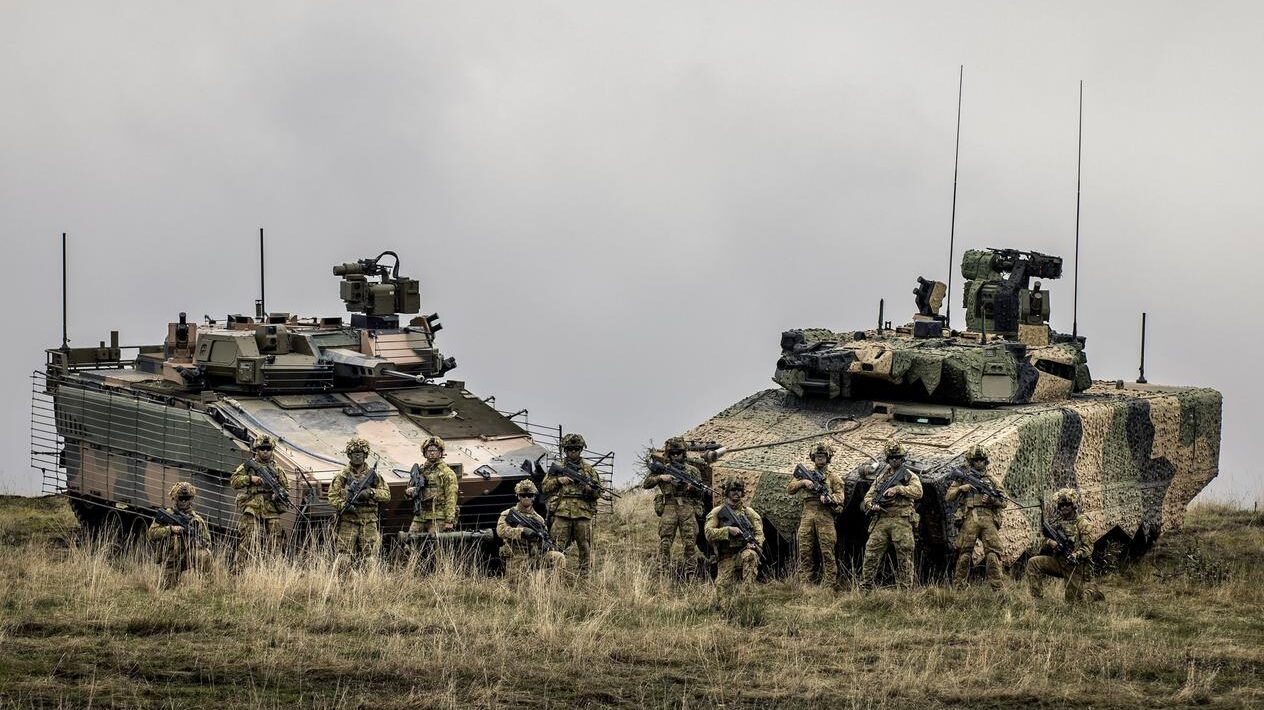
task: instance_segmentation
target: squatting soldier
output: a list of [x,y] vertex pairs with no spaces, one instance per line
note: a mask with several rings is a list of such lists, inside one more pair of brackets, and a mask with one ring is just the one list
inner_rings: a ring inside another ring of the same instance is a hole
[[[744,587],[754,583],[758,572],[759,552],[764,542],[762,519],[752,507],[742,505],[746,490],[744,482],[738,479],[730,479],[723,484],[722,491],[725,496],[725,502],[711,510],[706,517],[704,533],[706,538],[715,548],[718,560],[715,583],[718,595],[722,597],[728,595],[739,583]],[[742,528],[732,523],[741,521],[729,519],[729,514],[742,517],[749,523],[750,541],[745,537]]]
[[404,492],[409,499],[420,496],[421,508],[408,529],[411,534],[448,532],[455,528],[458,497],[458,487],[457,474],[443,461],[445,444],[441,438],[432,435],[422,443],[421,450],[427,462],[420,468],[426,483],[420,491],[410,486]]
[[827,469],[835,451],[827,442],[821,441],[813,446],[808,456],[820,477],[824,480],[828,494],[822,495],[813,491],[813,481],[802,478],[792,478],[787,488],[789,493],[799,495],[803,501],[803,510],[797,534],[798,560],[798,580],[807,584],[811,577],[814,546],[819,546],[821,561],[821,582],[833,586],[838,586],[838,569],[836,559],[836,542],[835,513],[843,503],[845,494],[843,481],[837,473]]
[[[350,462],[333,478],[328,491],[328,501],[335,511],[346,509],[337,516],[336,539],[336,553],[340,561],[350,558],[357,560],[376,559],[380,544],[379,518],[378,505],[390,500],[390,492],[386,481],[365,463],[371,450],[369,443],[363,438],[355,437],[346,443],[345,452]],[[360,490],[353,501],[348,499],[354,490]],[[364,480],[369,476],[374,477],[369,481]]]
[[[966,482],[957,479],[947,490],[946,501],[950,503],[965,495],[964,501],[958,506],[956,514],[960,527],[958,542],[958,555],[953,580],[954,584],[964,585],[969,575],[976,541],[981,539],[984,548],[987,579],[993,590],[1002,589],[1002,573],[1000,556],[1002,548],[999,532],[1001,525],[1001,513],[1006,504],[1004,499],[985,495]],[[981,446],[976,446],[967,453],[966,461],[973,475],[981,479],[998,491],[1004,492],[999,477],[987,472],[989,461],[987,451]]]
[[[682,556],[686,575],[691,578],[696,574],[699,554],[697,545],[698,517],[703,513],[703,492],[693,486],[681,482],[669,474],[654,475],[650,473],[642,484],[645,489],[659,489],[655,499],[655,509],[660,519],[658,529],[659,539],[659,572],[666,573],[671,567],[671,551],[674,539],[678,533],[682,544]],[[701,472],[686,460],[686,445],[683,438],[673,437],[665,441],[664,450],[670,465],[683,468],[688,475],[697,480],[701,480]]]
[[920,478],[905,466],[907,450],[896,441],[886,447],[886,465],[879,471],[864,498],[862,508],[871,515],[861,574],[862,588],[872,589],[885,552],[890,547],[895,557],[897,586],[908,588],[913,585],[914,577],[913,559],[915,548],[914,529],[919,519],[913,505],[923,494]]
[[561,446],[564,456],[563,465],[579,472],[593,483],[579,483],[564,475],[549,473],[543,478],[542,487],[544,494],[549,497],[548,508],[553,517],[550,532],[556,543],[564,553],[574,541],[578,548],[580,575],[586,575],[591,569],[591,557],[592,519],[595,515],[599,496],[600,477],[595,469],[582,459],[582,452],[586,445],[585,439],[579,434],[571,433],[562,437]]
[[1043,597],[1043,579],[1048,576],[1066,578],[1065,601],[1070,602],[1080,601],[1086,594],[1092,602],[1104,600],[1104,595],[1088,578],[1091,571],[1090,559],[1093,551],[1093,535],[1087,519],[1077,511],[1079,495],[1074,489],[1064,488],[1053,494],[1057,515],[1049,524],[1069,542],[1069,549],[1059,550],[1056,540],[1045,537],[1042,548],[1043,553],[1028,560],[1025,574],[1030,594],[1035,598]]
[[238,467],[230,479],[230,485],[239,491],[236,497],[236,504],[239,515],[239,538],[233,566],[240,566],[248,556],[256,554],[262,548],[270,552],[280,549],[283,534],[280,518],[283,512],[282,505],[257,471],[263,468],[273,476],[284,490],[290,490],[290,481],[286,472],[274,463],[273,457],[276,441],[272,436],[261,435],[252,444],[253,460]]
[[170,488],[169,497],[174,502],[174,508],[164,508],[165,512],[172,517],[186,518],[191,522],[188,527],[169,521],[162,521],[156,518],[149,528],[147,538],[157,544],[157,561],[163,566],[158,588],[165,589],[177,584],[183,572],[188,569],[205,570],[212,564],[209,533],[206,521],[194,509],[193,505],[196,494],[195,486],[187,482],[178,482]]
[[519,503],[500,514],[496,528],[497,534],[504,543],[499,552],[505,564],[506,576],[517,578],[533,570],[545,568],[555,573],[565,570],[566,558],[562,552],[555,550],[546,550],[540,535],[527,526],[511,526],[506,519],[515,510],[536,523],[541,529],[545,529],[545,521],[534,509],[534,503],[538,490],[531,480],[522,480],[514,488]]

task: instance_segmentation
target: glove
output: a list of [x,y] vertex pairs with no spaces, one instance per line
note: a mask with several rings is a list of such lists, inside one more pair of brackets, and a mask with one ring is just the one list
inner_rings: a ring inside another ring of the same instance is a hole
[[529,541],[535,540],[539,537],[538,533],[534,530],[530,529],[524,529],[522,533],[522,538]]
[[365,489],[360,491],[358,495],[358,499],[363,500],[369,500],[373,498],[374,494],[374,490],[370,488]]

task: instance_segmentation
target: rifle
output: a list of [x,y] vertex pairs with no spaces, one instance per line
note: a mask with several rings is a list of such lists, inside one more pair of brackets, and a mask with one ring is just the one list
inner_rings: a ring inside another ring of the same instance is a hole
[[[883,509],[881,501],[885,500],[885,493],[896,485],[902,485],[908,482],[911,471],[907,466],[902,466],[898,475],[887,476],[879,486],[875,478],[874,493],[871,504],[881,510]],[[885,467],[889,470],[889,464]]]
[[269,490],[272,497],[275,501],[281,504],[283,508],[292,508],[294,504],[288,491],[268,467],[260,464],[253,459],[246,459],[245,465],[247,472],[260,478]]
[[1023,508],[1021,503],[1002,492],[999,488],[994,487],[985,479],[965,469],[958,467],[949,475],[949,479],[958,479],[971,486],[975,492],[991,498],[1000,499],[1013,503]]
[[515,507],[511,508],[506,518],[506,523],[511,527],[517,528],[522,527],[540,539],[543,551],[547,552],[558,549],[544,524],[540,521],[522,513]]
[[198,522],[190,515],[183,514],[178,511],[170,512],[163,508],[156,508],[154,517],[156,521],[162,524],[170,526],[179,526],[183,528],[185,540],[191,542],[193,547],[198,548],[204,547],[204,543]]
[[824,497],[829,498],[831,495],[825,477],[815,468],[810,469],[801,464],[798,464],[793,474],[795,479],[805,480],[811,483],[810,487],[813,493],[819,497]]
[[699,479],[692,476],[683,468],[671,463],[663,463],[656,460],[651,460],[648,465],[649,472],[659,475],[666,474],[671,476],[679,482],[704,492],[713,497],[718,498],[719,493]]
[[1041,509],[1041,527],[1043,535],[1054,542],[1059,556],[1063,558],[1066,563],[1074,565],[1077,563],[1073,556],[1074,552],[1074,541],[1061,530],[1047,521],[1045,515],[1045,510],[1042,502]]
[[590,479],[578,469],[554,460],[548,470],[549,475],[563,476],[579,484],[592,487],[594,496],[609,499],[621,497],[619,494],[603,486],[599,480]]
[[730,527],[735,527],[739,529],[741,537],[746,545],[754,549],[759,559],[763,560],[764,556],[762,550],[749,519],[744,515],[738,515],[727,503],[722,506],[716,520],[723,526]]
[[420,515],[422,511],[422,491],[428,484],[428,478],[422,473],[420,464],[414,463],[409,471],[404,471],[400,469],[392,469],[396,474],[403,474],[407,473],[409,477],[409,487],[414,489],[413,498],[413,511],[414,515]]
[[358,481],[355,481],[347,487],[347,497],[337,515],[341,517],[354,507],[362,492],[373,487],[376,481],[377,475],[377,466],[381,459],[377,459],[367,475]]

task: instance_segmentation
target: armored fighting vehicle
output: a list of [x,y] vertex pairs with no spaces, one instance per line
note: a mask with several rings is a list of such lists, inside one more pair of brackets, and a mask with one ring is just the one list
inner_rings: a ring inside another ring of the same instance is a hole
[[802,503],[785,492],[792,473],[816,440],[828,440],[837,452],[830,466],[845,477],[847,500],[837,519],[840,561],[858,566],[868,525],[860,504],[889,441],[902,442],[925,485],[918,526],[919,569],[924,578],[937,576],[955,559],[955,504],[944,501],[949,478],[975,444],[987,447],[992,467],[1016,501],[1003,512],[1004,561],[1008,566],[1026,557],[1039,535],[1043,501],[1062,486],[1079,488],[1083,509],[1098,535],[1098,552],[1142,554],[1163,530],[1181,525],[1187,504],[1218,472],[1222,396],[1212,389],[1091,380],[1082,337],[1055,333],[1049,326],[1049,293],[1038,280],[1061,277],[1060,257],[1008,249],[967,250],[962,261],[966,331],[951,330],[940,312],[947,289],[943,283],[918,277],[913,321],[895,328],[881,321],[867,330],[794,329],[783,332],[773,380],[780,386],[750,395],[685,433],[695,464],[705,467],[715,483],[731,477],[743,479],[765,521],[772,559],[789,560]]
[[[385,535],[408,528],[412,505],[404,495],[412,465],[423,460],[418,446],[431,435],[446,440],[446,460],[459,475],[458,533],[493,529],[499,512],[516,502],[512,487],[525,476],[538,477],[540,458],[555,456],[561,429],[530,424],[526,411],[498,412],[493,397],[479,398],[462,381],[446,377],[457,364],[435,347],[440,325],[437,314],[400,319],[421,311],[419,282],[399,274],[399,258],[391,252],[333,267],[349,317],[302,318],[286,313],[264,313],[260,300],[254,316],[236,315],[194,324],[182,313],[168,325],[162,343],[137,347],[135,357],[125,358],[115,330],[108,346],[48,349],[46,368],[34,375],[32,464],[44,474],[46,492],[65,492],[80,521],[89,529],[110,525],[127,531],[145,523],[176,481],[192,481],[199,491],[198,509],[215,529],[231,534],[236,528],[235,490],[227,483],[232,473],[248,456],[252,440],[266,434],[278,440],[274,460],[290,474],[293,504],[282,521],[295,540],[320,527],[335,514],[326,499],[329,483],[346,462],[343,447],[354,435],[368,440],[374,449],[369,461],[389,484],[392,500],[383,506],[382,528]],[[613,454],[599,455],[584,453],[609,478]]]

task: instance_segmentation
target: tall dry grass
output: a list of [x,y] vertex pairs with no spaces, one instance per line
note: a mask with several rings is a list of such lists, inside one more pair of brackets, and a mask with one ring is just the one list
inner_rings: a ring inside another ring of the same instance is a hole
[[[682,585],[653,575],[653,519],[644,502],[631,494],[600,522],[594,574],[583,582],[538,574],[519,582],[478,574],[467,557],[445,551],[427,571],[408,561],[339,575],[328,556],[315,549],[258,562],[231,576],[222,566],[168,591],[157,590],[158,569],[143,546],[121,550],[91,540],[64,548],[36,539],[0,552],[0,707],[116,705],[138,707],[191,707],[215,703],[249,707],[524,707],[621,706],[649,707],[903,707],[1061,705],[1148,707],[1160,704],[1240,707],[1264,703],[1264,622],[1258,612],[1264,599],[1264,529],[1243,519],[1223,523],[1238,511],[1209,510],[1191,515],[1191,531],[1166,541],[1156,555],[1103,582],[1110,600],[1104,605],[1067,607],[1055,598],[1034,604],[1013,580],[999,596],[981,588],[835,593],[783,582],[766,583],[722,612],[712,611],[713,591],[706,585]],[[1181,564],[1189,541],[1230,570],[1212,582],[1159,576]]]

